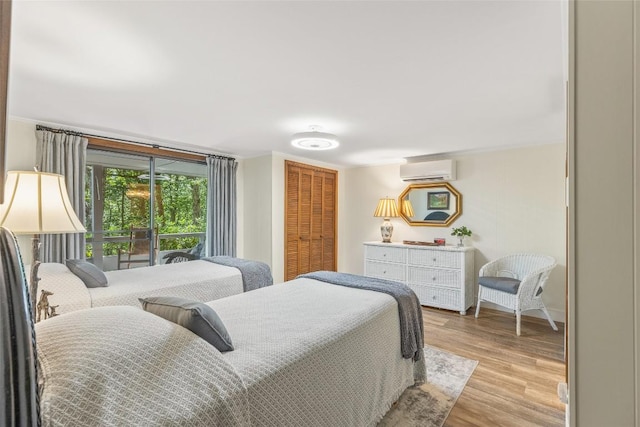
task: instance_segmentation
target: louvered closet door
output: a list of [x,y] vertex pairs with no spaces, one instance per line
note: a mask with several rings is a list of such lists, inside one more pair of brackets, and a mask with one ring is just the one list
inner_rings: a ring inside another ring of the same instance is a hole
[[287,161],[285,166],[286,178],[285,230],[286,235],[285,260],[285,280],[290,280],[303,273],[320,270],[336,270],[336,252],[335,248],[336,236],[336,190],[337,172],[297,163]]

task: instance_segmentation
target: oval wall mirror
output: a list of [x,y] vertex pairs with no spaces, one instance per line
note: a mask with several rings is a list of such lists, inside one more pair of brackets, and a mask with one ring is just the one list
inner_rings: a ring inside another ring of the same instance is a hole
[[400,215],[408,224],[416,226],[429,226],[444,227],[448,226],[456,220],[462,213],[462,195],[451,185],[447,182],[441,182],[437,183],[432,183],[410,184],[401,194],[398,199],[398,207],[400,211]]

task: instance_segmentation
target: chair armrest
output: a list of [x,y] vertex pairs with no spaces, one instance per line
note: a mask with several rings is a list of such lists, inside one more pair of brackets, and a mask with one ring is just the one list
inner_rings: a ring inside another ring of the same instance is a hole
[[541,268],[537,270],[533,271],[525,276],[522,280],[520,286],[518,290],[518,295],[529,292],[532,294],[535,292],[538,287],[543,287],[556,264]]
[[487,276],[496,277],[498,272],[500,264],[500,260],[494,260],[482,266],[479,271],[479,275],[480,277]]

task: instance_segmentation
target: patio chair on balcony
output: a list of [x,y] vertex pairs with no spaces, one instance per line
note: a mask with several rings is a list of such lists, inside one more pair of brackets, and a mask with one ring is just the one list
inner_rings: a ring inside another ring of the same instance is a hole
[[191,261],[200,259],[204,254],[205,247],[203,243],[199,243],[194,247],[187,251],[176,251],[167,253],[163,258],[166,264]]
[[[136,264],[151,265],[150,242],[151,242],[150,229],[148,228],[142,228],[130,227],[129,234],[129,238],[126,250],[119,249],[117,256],[117,269],[120,270],[124,268],[129,269],[131,266]],[[154,242],[153,247],[156,257],[153,258],[157,260],[158,246],[158,233],[156,228],[154,235]]]

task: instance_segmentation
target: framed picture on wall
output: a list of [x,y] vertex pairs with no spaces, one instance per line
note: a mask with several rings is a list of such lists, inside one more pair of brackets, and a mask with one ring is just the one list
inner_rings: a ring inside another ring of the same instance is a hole
[[450,198],[450,193],[446,191],[440,192],[428,192],[427,197],[427,209],[432,210],[432,209],[445,210],[449,210]]

